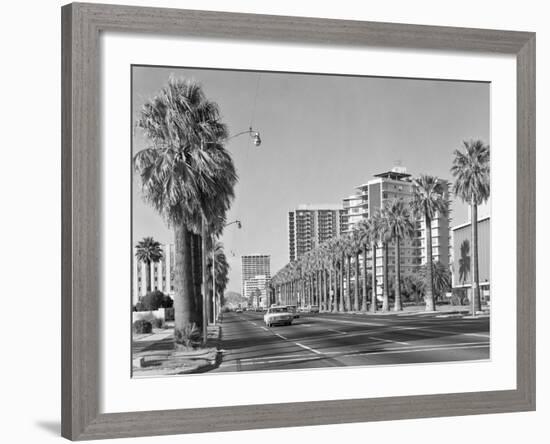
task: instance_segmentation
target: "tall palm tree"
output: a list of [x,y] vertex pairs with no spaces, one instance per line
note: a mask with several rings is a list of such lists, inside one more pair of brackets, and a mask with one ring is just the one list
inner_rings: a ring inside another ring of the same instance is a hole
[[[413,194],[413,198],[411,202],[411,207],[418,218],[423,218],[425,222],[426,244],[426,264],[432,264],[432,220],[438,216],[448,217],[448,187],[447,182],[443,181],[436,177],[427,175],[422,175],[414,181]],[[432,267],[426,267],[427,273],[426,278],[425,301],[427,311],[434,311],[435,307],[433,286]]]
[[414,226],[408,206],[402,199],[395,199],[390,201],[384,211],[389,236],[393,240],[395,249],[395,279],[394,290],[395,294],[394,305],[394,311],[402,311],[401,296],[400,245],[401,241],[413,236],[414,232]]
[[[376,245],[378,237],[377,228],[378,230],[378,220],[376,216],[360,220],[357,226],[359,234],[359,240],[363,254],[363,297],[361,311],[367,311],[368,301],[368,289],[370,286],[372,292],[371,301],[371,311],[376,312],[376,256]],[[372,265],[371,284],[368,283],[368,251],[371,250],[372,260]]]
[[337,245],[338,241],[337,238],[330,238],[326,243],[326,249],[328,258],[329,268],[329,290],[328,305],[327,310],[332,311],[337,311],[337,297],[338,283],[337,270],[338,264],[339,254],[337,250]]
[[[222,242],[216,241],[212,249],[214,253],[208,256],[207,267],[209,271],[208,276],[208,283],[209,289],[212,293],[211,300],[212,305],[217,308],[211,312],[213,312],[223,305],[221,302],[222,297],[228,282],[228,275],[230,267],[227,260]],[[214,272],[215,274],[215,288],[213,288]],[[212,268],[214,261],[214,271]]]
[[191,245],[192,234],[198,232],[205,219],[215,220],[228,209],[237,177],[231,157],[222,145],[227,136],[227,127],[220,121],[218,105],[207,99],[200,85],[194,81],[171,78],[158,95],[144,104],[137,124],[143,131],[149,143],[148,147],[138,152],[134,159],[134,167],[140,178],[144,199],[154,207],[174,231],[175,245],[175,334],[177,343],[187,343],[186,339],[194,323],[201,324],[193,280],[193,265]]
[[152,286],[151,272],[150,268],[152,263],[157,263],[161,261],[163,257],[163,251],[160,243],[152,238],[154,237],[145,237],[137,243],[135,255],[138,261],[145,264],[145,271],[146,291],[147,293],[151,292]]
[[[431,268],[426,264],[420,269],[420,275],[423,280],[425,292],[429,281],[428,273],[432,280],[434,296],[440,297],[446,292],[450,290],[452,285],[451,280],[451,273],[448,267],[438,261],[432,262]],[[432,269],[430,274],[429,269],[430,268]]]
[[470,205],[471,213],[471,260],[473,268],[472,273],[472,316],[481,309],[480,289],[479,284],[477,208],[481,204],[487,201],[490,196],[490,150],[489,145],[485,145],[481,140],[463,141],[463,147],[464,151],[459,150],[455,150],[451,172],[455,179],[452,192],[464,202]]
[[344,301],[344,291],[345,269],[345,261],[346,243],[343,237],[340,237],[335,240],[334,247],[334,253],[336,257],[337,275],[337,281],[338,279],[337,288],[338,290],[335,296],[336,304],[336,311],[342,312],[345,310]]
[[358,230],[355,226],[350,236],[350,253],[354,260],[354,288],[353,311],[360,311],[360,304],[359,300],[360,296],[360,265],[359,256],[362,251],[361,235],[360,235]]
[[382,283],[382,293],[383,300],[382,307],[382,311],[386,312],[389,311],[389,270],[388,257],[389,243],[391,240],[391,233],[387,211],[383,208],[377,212],[376,217],[378,222],[377,227],[378,242],[381,246],[382,252],[382,266],[383,270]]

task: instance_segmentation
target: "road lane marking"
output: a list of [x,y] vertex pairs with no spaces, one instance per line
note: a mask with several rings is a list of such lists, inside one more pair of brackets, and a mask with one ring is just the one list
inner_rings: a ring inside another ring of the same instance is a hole
[[[458,345],[449,346],[443,347],[419,348],[396,348],[379,351],[371,352],[366,351],[361,353],[348,353],[341,355],[350,357],[355,356],[366,356],[380,354],[393,354],[423,352],[433,351],[454,350],[459,349],[482,348],[489,348],[489,343],[486,344],[472,343],[471,344],[458,346]],[[440,362],[446,362],[445,360]]]
[[314,353],[319,355],[323,354],[323,353],[317,350],[302,344],[297,342],[295,342],[296,345],[300,347],[310,351]]
[[267,327],[263,326],[261,328],[266,331],[270,331],[269,330]]
[[380,341],[392,343],[396,343],[402,345],[410,345],[410,343],[393,340],[369,336],[371,340],[372,339]]
[[327,331],[328,331],[341,334],[343,335],[347,335],[349,333],[341,331],[332,329],[327,329]]
[[311,357],[311,355],[309,354],[302,353],[300,354],[285,355],[283,356],[280,355],[264,356],[253,358],[247,358],[241,359],[241,362],[249,362],[261,360],[282,360],[294,358],[298,358]]
[[275,336],[277,336],[282,339],[284,340],[288,340],[286,337],[278,333],[275,333]]
[[384,327],[388,326],[388,324],[384,324],[367,322],[362,322],[347,320],[333,319],[321,317],[316,318],[318,319],[325,320],[329,322],[343,323],[348,324],[358,325],[367,326],[377,326]]

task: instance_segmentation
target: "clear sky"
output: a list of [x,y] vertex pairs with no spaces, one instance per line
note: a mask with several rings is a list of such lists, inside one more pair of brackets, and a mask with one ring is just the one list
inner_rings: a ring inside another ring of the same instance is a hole
[[[252,127],[261,133],[262,145],[256,149],[247,135],[228,141],[227,148],[232,154],[239,176],[235,199],[227,220],[241,219],[243,226],[240,231],[234,224],[227,228],[222,238],[231,268],[228,290],[241,292],[240,256],[248,254],[270,254],[272,275],[288,262],[288,211],[303,203],[341,203],[343,198],[353,193],[355,187],[370,180],[374,174],[389,170],[398,162],[414,175],[425,173],[451,180],[450,169],[453,149],[460,148],[463,140],[479,138],[490,144],[490,84],[484,83],[279,73],[146,67],[133,67],[133,123],[143,103],[153,97],[167,82],[170,76],[192,78],[200,82],[208,98],[217,102],[231,135]],[[151,236],[163,243],[173,243],[173,235],[158,215],[142,200],[138,180],[134,173],[133,196],[133,229],[134,243],[145,236]],[[452,202],[452,226],[467,221],[467,207],[460,202]],[[140,130],[135,129],[133,153],[144,148],[146,142]]]

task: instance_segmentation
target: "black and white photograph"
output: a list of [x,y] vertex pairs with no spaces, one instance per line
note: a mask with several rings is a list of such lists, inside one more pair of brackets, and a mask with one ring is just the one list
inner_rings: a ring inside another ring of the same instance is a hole
[[272,371],[337,367],[441,363],[490,360],[491,257],[490,164],[490,83],[483,82],[170,67],[132,66],[132,231],[132,374],[134,378],[202,373]]

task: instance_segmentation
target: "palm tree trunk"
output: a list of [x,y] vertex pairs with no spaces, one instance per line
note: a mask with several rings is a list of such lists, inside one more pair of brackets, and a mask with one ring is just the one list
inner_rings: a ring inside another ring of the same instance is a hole
[[388,246],[387,242],[384,242],[383,245],[383,301],[382,311],[389,312],[389,293],[388,264]]
[[344,291],[345,269],[345,255],[342,255],[342,259],[340,267],[340,294],[339,307],[339,311],[343,312],[345,307],[344,306]]
[[190,328],[195,321],[195,311],[192,261],[191,240],[191,234],[183,224],[179,224],[174,227],[175,249],[175,267],[174,298],[175,334],[175,339],[177,344],[182,344],[190,332]]
[[351,292],[350,294],[351,288],[351,256],[347,256],[346,261],[347,261],[346,274],[346,293],[345,308],[347,311],[351,311]]
[[372,288],[371,303],[370,312],[376,312],[377,308],[377,256],[376,258],[377,252],[377,246],[373,241],[371,250],[372,252]]
[[359,308],[360,279],[359,258],[359,254],[358,252],[355,256],[355,270],[354,301],[354,311],[359,311],[360,307]]
[[319,310],[322,310],[322,307],[324,303],[323,294],[323,274],[322,269],[319,269],[318,272],[318,277],[319,283],[318,287],[319,293],[318,292],[319,302]]
[[427,247],[426,256],[426,277],[427,283],[425,293],[426,311],[435,311],[435,304],[433,292],[433,273],[432,265],[433,261],[432,256],[432,252],[431,219],[427,213],[425,214],[426,234],[426,249]]
[[398,237],[395,241],[395,283],[394,287],[395,287],[394,311],[402,311],[401,296],[400,273],[400,241]]
[[151,292],[152,285],[151,266],[151,262],[146,260],[145,265],[145,269],[146,275],[145,273],[146,287],[146,294],[150,292]]
[[474,201],[471,205],[472,252],[472,316],[475,316],[477,312],[481,310],[481,303],[479,283],[479,275],[478,252],[478,238],[477,205]]
[[194,322],[200,327],[202,327],[202,306],[201,283],[201,244],[199,235],[192,233],[190,234],[191,254],[192,280],[194,304],[194,314],[193,312]]
[[332,266],[330,266],[329,271],[329,276],[328,297],[328,302],[327,311],[334,311],[334,306],[333,304],[334,300],[333,279],[333,270]]
[[327,283],[328,271],[324,268],[322,273],[323,277],[323,308],[326,312],[328,309],[328,294]]
[[361,311],[366,312],[367,310],[367,303],[368,305],[367,296],[367,290],[368,286],[367,281],[368,277],[367,274],[367,249],[365,248],[363,252],[363,282],[362,280],[363,285],[362,304]]
[[202,305],[203,313],[203,324],[202,328],[203,336],[203,343],[206,343],[207,337],[207,327],[211,320],[210,300],[209,295],[207,281],[208,277],[207,272],[207,241],[206,222],[203,217],[201,231],[201,259],[202,289],[203,307]]

